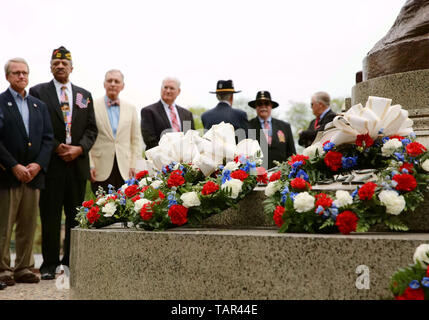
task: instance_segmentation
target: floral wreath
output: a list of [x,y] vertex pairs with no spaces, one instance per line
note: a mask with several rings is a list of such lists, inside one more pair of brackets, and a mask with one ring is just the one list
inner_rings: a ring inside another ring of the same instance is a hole
[[[271,175],[265,193],[268,198],[264,202],[264,211],[272,217],[280,232],[316,232],[327,233],[340,232],[344,235],[354,231],[365,232],[373,225],[380,223],[395,231],[407,231],[408,227],[400,220],[403,216],[412,212],[424,201],[424,193],[428,190],[429,154],[424,146],[415,140],[415,134],[411,133],[408,137],[397,135],[383,136],[383,129],[379,129],[377,138],[373,139],[369,133],[355,135],[355,143],[336,144],[330,141],[318,142],[304,150],[303,154],[291,156],[287,161],[279,165],[280,170]],[[313,190],[314,185],[328,179],[336,179],[355,170],[374,168],[377,179],[357,187],[351,194],[343,189],[332,192],[320,192]]]

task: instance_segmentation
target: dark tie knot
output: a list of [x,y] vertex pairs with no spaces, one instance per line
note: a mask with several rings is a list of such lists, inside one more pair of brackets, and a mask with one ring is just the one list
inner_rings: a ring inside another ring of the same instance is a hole
[[119,99],[113,100],[108,99],[107,104],[109,107],[114,106],[120,106],[120,103]]

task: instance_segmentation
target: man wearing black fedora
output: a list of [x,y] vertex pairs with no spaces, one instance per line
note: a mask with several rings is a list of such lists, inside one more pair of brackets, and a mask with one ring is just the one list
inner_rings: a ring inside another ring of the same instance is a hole
[[[242,91],[235,91],[232,80],[219,80],[217,83],[217,87],[215,92],[209,92],[215,94],[219,102],[216,107],[203,113],[201,118],[204,128],[208,130],[214,125],[223,122],[232,124],[233,126],[239,141],[247,137],[248,122],[247,115],[244,111],[232,108],[233,100],[233,95]],[[242,132],[236,131],[242,129]]]
[[272,162],[275,160],[282,162],[287,160],[292,155],[296,153],[291,127],[289,123],[271,117],[271,113],[272,109],[276,108],[280,105],[271,99],[270,91],[259,91],[256,96],[255,100],[249,102],[248,105],[256,110],[257,116],[249,121],[249,129],[256,129],[256,140],[260,143],[262,150],[267,149],[263,147],[268,145],[268,161],[266,161],[266,155],[264,155],[264,164],[268,163],[268,170],[276,165]]

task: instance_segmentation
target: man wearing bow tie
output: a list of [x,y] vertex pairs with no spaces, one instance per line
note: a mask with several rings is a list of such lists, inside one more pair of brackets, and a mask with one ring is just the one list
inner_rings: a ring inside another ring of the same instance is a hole
[[[8,61],[5,67],[6,78],[10,85],[9,89],[0,95],[0,283],[3,282],[10,286],[16,282],[27,283],[36,283],[40,281],[39,277],[30,270],[34,265],[34,260],[32,255],[33,243],[37,223],[38,207],[40,192],[45,186],[45,176],[47,171],[53,145],[53,135],[51,123],[47,106],[41,101],[29,95],[25,89],[28,84],[29,67],[24,59],[16,58]],[[9,246],[14,225],[16,225],[15,232],[16,253],[15,268],[11,269]]]
[[[73,70],[73,65],[70,51],[62,46],[53,51],[51,58],[51,69],[54,79],[50,82],[38,84],[30,89],[30,94],[45,102],[48,107],[54,132],[54,146],[48,170],[46,182],[46,189],[41,192],[40,201],[40,212],[42,228],[42,248],[43,262],[40,268],[42,280],[54,279],[57,266],[61,264],[69,266],[70,244],[70,229],[78,225],[75,219],[77,212],[76,207],[80,206],[84,200],[87,181],[90,177],[89,158],[88,154],[94,143],[97,136],[97,130],[91,93],[86,90],[71,83],[69,77]],[[65,235],[62,260],[60,262],[60,242],[61,220],[63,208],[66,216],[65,229]]]
[[92,189],[95,194],[100,185],[107,192],[109,184],[115,187],[116,190],[122,186],[124,182],[135,175],[136,161],[141,158],[142,152],[142,139],[135,106],[119,98],[119,94],[124,88],[124,77],[121,71],[117,70],[109,70],[105,76],[104,87],[106,91],[106,96],[94,101],[94,108],[98,132],[97,138],[90,152],[91,174]]

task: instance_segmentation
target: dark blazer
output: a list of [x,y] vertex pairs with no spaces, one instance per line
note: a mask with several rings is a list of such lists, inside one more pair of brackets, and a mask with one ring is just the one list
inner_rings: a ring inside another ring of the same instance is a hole
[[[157,146],[164,130],[172,129],[169,119],[165,111],[165,109],[161,101],[145,107],[141,109],[141,129],[144,142],[146,146],[146,150],[150,149]],[[191,121],[191,129],[194,131],[195,127],[192,113],[186,109],[176,105],[180,120],[182,130],[190,128],[184,128],[184,121]]]
[[247,115],[244,111],[232,108],[230,105],[224,102],[219,102],[217,106],[214,108],[205,112],[201,116],[201,118],[204,128],[208,130],[214,125],[223,122],[232,124],[234,126],[234,130],[243,129],[247,132],[248,128],[248,122]]
[[[89,179],[90,175],[89,170],[89,160],[88,153],[95,141],[98,133],[94,112],[93,101],[91,93],[84,89],[72,84],[73,106],[71,136],[72,134],[72,145],[83,147],[83,154],[74,160],[72,164],[75,168],[76,177],[80,179]],[[65,127],[63,116],[53,80],[47,83],[38,84],[30,89],[30,94],[38,98],[47,104],[51,119],[54,135],[54,145],[47,177],[55,177],[63,174],[66,165],[70,165],[63,160],[54,152],[60,143],[65,143],[66,138]],[[76,103],[76,97],[77,93],[82,94],[83,98],[90,101],[86,108],[79,107]]]
[[325,125],[332,121],[335,117],[337,114],[331,110],[329,110],[325,115],[319,122],[317,128],[315,128],[315,124],[316,118],[311,121],[309,126],[307,130],[302,131],[299,135],[299,137],[298,144],[304,147],[307,147],[311,145],[316,137],[318,132],[320,131],[324,131]]
[[20,186],[21,182],[16,178],[12,171],[12,167],[18,164],[25,166],[33,162],[38,163],[41,167],[40,171],[28,185],[32,189],[43,189],[45,184],[45,175],[47,171],[53,144],[53,133],[50,118],[47,107],[43,102],[29,95],[27,101],[29,112],[29,134],[27,134],[22,117],[19,111],[14,98],[8,89],[0,95],[0,188],[12,188]]
[[[282,162],[286,161],[291,155],[296,154],[296,151],[291,128],[290,124],[281,120],[276,119],[272,118],[271,125],[272,123],[272,141],[271,146],[268,146],[268,155],[264,155],[264,160],[268,156],[268,170],[276,165],[272,162],[275,160]],[[249,129],[256,129],[256,140],[261,144],[259,145],[267,144],[266,138],[262,131],[261,125],[258,117],[249,120]],[[253,135],[249,135],[250,138]]]

